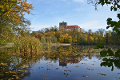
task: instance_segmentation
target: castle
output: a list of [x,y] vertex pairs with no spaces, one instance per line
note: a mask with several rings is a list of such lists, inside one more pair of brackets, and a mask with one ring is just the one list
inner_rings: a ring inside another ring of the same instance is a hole
[[73,30],[78,29],[78,32],[81,32],[82,29],[77,25],[67,25],[67,22],[63,22],[65,21],[59,23],[59,31],[61,27],[62,27],[67,30]]

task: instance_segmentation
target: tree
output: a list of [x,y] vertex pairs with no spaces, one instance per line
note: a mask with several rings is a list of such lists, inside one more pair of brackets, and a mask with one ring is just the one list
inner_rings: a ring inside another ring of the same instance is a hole
[[73,40],[73,43],[77,43],[77,36],[75,36]]
[[[30,10],[34,8],[33,7],[32,4],[27,3],[27,1],[25,0],[0,0],[0,38],[4,39],[2,37],[7,37],[8,35],[9,34],[15,32],[17,35],[21,30],[25,31],[29,28],[25,26],[30,25],[30,21],[24,18],[24,13],[26,13],[30,14]],[[6,40],[2,40],[4,41]]]
[[72,41],[72,37],[70,36],[66,33],[67,34],[61,35],[60,34],[59,42],[64,43],[71,43]]
[[[88,0],[88,3],[92,3],[96,6],[95,7],[96,10],[98,5],[103,5],[101,6],[105,5],[109,6],[108,5],[110,6],[110,10],[113,11],[119,11],[120,9],[120,3],[119,5],[120,1],[118,0]],[[114,32],[115,31],[118,33],[116,34],[120,34],[120,13],[118,13],[117,16],[119,19],[118,21],[112,21],[112,18],[108,18],[107,21],[107,25],[109,25],[105,28],[109,29],[107,28],[112,27]]]
[[12,24],[17,25],[20,23],[21,17],[22,17],[24,16],[24,12],[28,12],[26,13],[30,14],[30,9],[33,9],[32,4],[27,3],[26,0],[18,0],[20,1],[16,0],[1,0],[0,3],[0,22],[5,23],[7,22]]

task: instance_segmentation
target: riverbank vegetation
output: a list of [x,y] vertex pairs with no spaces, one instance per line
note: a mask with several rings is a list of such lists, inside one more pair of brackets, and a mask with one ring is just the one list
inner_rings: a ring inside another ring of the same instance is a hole
[[[75,30],[65,30],[64,28],[59,30],[58,31],[58,27],[55,26],[55,27],[48,28],[42,29],[38,31],[33,31],[31,34],[31,35],[36,37],[37,38],[42,42],[46,42],[57,43],[55,42],[64,43],[75,43],[84,45],[85,43],[85,45],[90,44],[95,44],[99,43],[108,44],[120,44],[120,37],[119,34],[118,36],[116,32],[109,30],[110,31],[105,31],[105,29],[101,29],[103,28],[97,30],[96,32],[92,32],[92,30],[84,31],[83,29],[80,33],[77,29]],[[52,36],[52,40],[51,38]]]

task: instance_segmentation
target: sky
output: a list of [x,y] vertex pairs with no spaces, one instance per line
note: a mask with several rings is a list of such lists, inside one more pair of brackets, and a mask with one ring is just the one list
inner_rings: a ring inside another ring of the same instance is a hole
[[33,5],[34,9],[35,10],[31,10],[31,14],[28,15],[27,13],[25,16],[25,18],[29,19],[31,22],[31,23],[30,27],[32,31],[36,31],[40,30],[44,28],[48,28],[56,26],[59,27],[59,22],[67,22],[68,25],[77,25],[81,27],[79,28],[85,29],[83,30],[88,31],[90,29],[94,32],[101,28],[106,29],[107,24],[106,19],[110,17],[114,20],[118,20],[116,16],[117,16],[117,13],[113,11],[110,11],[110,6],[105,5],[105,6],[98,5],[97,10],[95,10],[95,6],[92,5],[94,4],[89,4],[88,5],[87,0],[27,0],[27,2]]

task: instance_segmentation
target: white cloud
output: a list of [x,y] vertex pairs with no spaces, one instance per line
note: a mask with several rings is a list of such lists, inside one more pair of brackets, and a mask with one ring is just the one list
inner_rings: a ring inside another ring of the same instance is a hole
[[32,31],[36,31],[40,30],[44,28],[49,28],[51,26],[47,25],[39,24],[34,25],[34,24],[30,26],[30,27]]
[[101,24],[101,22],[97,21],[89,21],[91,22],[86,22],[82,24],[80,24],[80,27],[84,29],[88,29],[87,30],[89,29],[96,30],[101,28],[105,29],[106,27],[107,26],[102,26],[106,24]]
[[79,2],[84,2],[84,0],[74,0],[72,1]]

